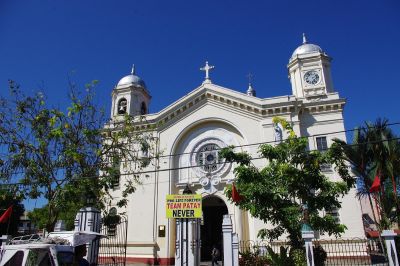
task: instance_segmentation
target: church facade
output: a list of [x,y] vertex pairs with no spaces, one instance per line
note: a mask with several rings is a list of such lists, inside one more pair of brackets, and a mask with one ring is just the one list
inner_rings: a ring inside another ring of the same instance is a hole
[[[166,218],[165,202],[167,194],[181,194],[187,185],[195,193],[202,195],[203,215],[201,223],[201,260],[208,260],[213,245],[221,246],[221,230],[222,216],[226,214],[231,215],[234,230],[238,235],[240,241],[257,240],[257,232],[268,225],[241,210],[229,201],[224,194],[224,188],[235,180],[233,172],[234,165],[224,162],[218,155],[218,149],[234,145],[237,151],[245,151],[257,158],[258,144],[278,141],[285,137],[285,133],[273,123],[273,117],[278,116],[284,118],[292,124],[297,135],[308,137],[310,150],[317,149],[322,151],[328,148],[334,138],[345,139],[343,111],[346,102],[334,89],[331,74],[331,58],[317,45],[308,43],[303,36],[303,43],[292,54],[287,65],[292,91],[290,95],[267,98],[258,98],[250,83],[246,93],[232,90],[212,83],[209,72],[214,68],[207,63],[203,69],[206,74],[204,82],[194,90],[157,113],[149,114],[148,109],[151,99],[150,93],[144,82],[134,71],[120,80],[112,92],[111,120],[117,120],[126,114],[133,115],[144,115],[147,122],[143,129],[147,127],[158,140],[158,150],[162,155],[156,165],[149,166],[142,179],[142,183],[130,197],[127,208],[118,210],[126,213],[128,218],[127,247],[127,261],[148,263],[173,264],[175,254],[176,228],[175,221]],[[355,197],[355,188],[342,199],[342,208],[330,212],[339,222],[345,224],[348,229],[342,238],[364,237],[361,208]],[[325,166],[323,172],[334,181],[338,176],[331,166]],[[266,164],[265,160],[254,160],[253,163],[260,168]],[[112,192],[116,198],[121,191],[117,189]],[[121,177],[121,188],[125,180]],[[330,236],[318,236],[323,239]]]

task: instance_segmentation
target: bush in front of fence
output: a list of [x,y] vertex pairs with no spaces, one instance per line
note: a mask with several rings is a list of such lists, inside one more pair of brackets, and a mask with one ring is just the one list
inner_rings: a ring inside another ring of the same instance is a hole
[[241,257],[239,259],[239,265],[242,266],[260,266],[271,265],[270,262],[270,257],[267,255],[261,255],[259,251],[260,250],[256,250],[250,251],[252,250],[247,250],[243,252],[240,252]]
[[[270,246],[262,247],[256,246],[251,249],[247,249],[246,251],[240,253],[239,266],[265,266],[269,265],[278,266],[286,266],[290,265],[297,266],[306,266],[307,264],[305,249],[291,249],[288,253],[289,247],[280,246],[279,252],[275,252]],[[313,247],[314,258],[314,262],[316,266],[324,266],[327,258],[327,254],[325,250],[319,244]],[[262,252],[262,249],[266,249],[267,252]]]
[[290,255],[289,255],[293,262],[293,265],[298,266],[306,266],[307,264],[307,262],[305,254],[305,250],[303,249],[291,249],[290,251]]

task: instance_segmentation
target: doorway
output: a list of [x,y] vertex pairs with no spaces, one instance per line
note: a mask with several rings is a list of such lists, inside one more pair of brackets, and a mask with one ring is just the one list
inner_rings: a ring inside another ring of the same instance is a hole
[[223,248],[222,227],[223,215],[228,214],[228,210],[226,205],[223,200],[218,197],[214,196],[210,196],[203,199],[202,204],[203,218],[203,222],[201,226],[201,261],[211,261],[211,252],[214,245],[219,249],[222,259],[223,255]]

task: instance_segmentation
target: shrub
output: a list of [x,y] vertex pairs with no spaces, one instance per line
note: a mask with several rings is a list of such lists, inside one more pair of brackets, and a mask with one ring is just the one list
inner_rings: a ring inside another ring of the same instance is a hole
[[240,253],[241,257],[239,260],[239,265],[242,266],[262,266],[271,265],[270,262],[270,260],[268,256],[263,256],[259,254],[259,250],[249,251],[251,250]]
[[305,254],[305,250],[303,249],[291,249],[289,255],[290,253],[290,258],[292,259],[293,263],[294,266],[307,266],[307,262]]

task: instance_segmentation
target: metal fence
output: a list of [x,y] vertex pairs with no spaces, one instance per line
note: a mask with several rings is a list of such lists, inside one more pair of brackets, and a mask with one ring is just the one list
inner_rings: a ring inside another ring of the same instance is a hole
[[103,224],[101,228],[100,233],[106,235],[107,237],[100,240],[99,250],[98,265],[126,266],[126,258],[127,236],[127,226],[128,220],[123,216],[119,216],[120,218],[118,222],[107,224],[108,225]]
[[318,240],[313,240],[313,247],[322,247],[325,252],[326,252],[327,258],[325,261],[325,265],[388,265],[385,255],[384,251],[380,243],[377,239],[365,239],[356,238],[352,239],[340,239]]
[[[340,239],[318,240],[313,240],[314,252],[314,256],[316,261],[316,265],[332,266],[369,265],[388,265],[388,263],[385,254],[384,248],[378,240],[379,239],[365,239],[355,238],[353,239]],[[243,254],[247,252],[251,252],[256,253],[260,256],[267,256],[267,246],[271,247],[275,253],[279,253],[281,245],[286,248],[290,246],[287,242],[279,241],[274,242],[262,241],[253,241],[241,241],[239,244],[239,251]],[[316,256],[320,256],[325,251],[326,255],[325,263],[318,262]]]

